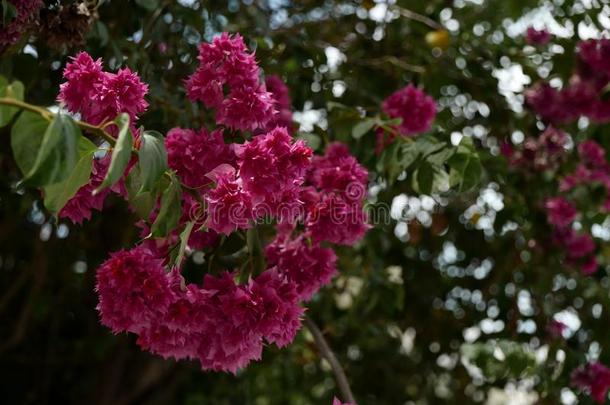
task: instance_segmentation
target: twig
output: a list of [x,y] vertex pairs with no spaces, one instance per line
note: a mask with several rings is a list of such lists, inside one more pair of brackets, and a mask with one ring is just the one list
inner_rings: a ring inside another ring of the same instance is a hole
[[416,73],[425,73],[426,69],[422,66],[410,64],[401,60],[397,57],[388,55],[388,56],[381,58],[377,59],[373,59],[357,60],[353,62],[364,66],[383,67],[387,66],[388,63],[406,71],[410,71]]
[[[12,98],[0,97],[0,105],[6,105],[41,115],[45,119],[49,121],[55,116],[57,115],[46,109]],[[74,123],[83,130],[88,131],[102,138],[113,146],[116,144],[116,139],[109,133],[105,129],[109,123],[104,123],[98,126],[94,125],[78,120],[74,120]],[[186,190],[194,199],[203,206],[203,201],[198,190],[184,184],[181,184],[182,189]],[[171,174],[167,171],[163,173],[164,177],[170,181],[172,180]],[[138,151],[134,149],[131,153],[134,157],[138,158]]]
[[355,404],[356,402],[343,368],[332,351],[319,328],[309,317],[305,316],[304,321],[305,326],[307,327],[312,334],[315,342],[321,354],[329,363],[333,372],[336,381],[344,401]]
[[401,16],[408,19],[422,23],[433,29],[438,30],[443,29],[442,25],[431,19],[430,18],[410,10],[403,8],[404,7],[395,6],[394,9],[398,11]]

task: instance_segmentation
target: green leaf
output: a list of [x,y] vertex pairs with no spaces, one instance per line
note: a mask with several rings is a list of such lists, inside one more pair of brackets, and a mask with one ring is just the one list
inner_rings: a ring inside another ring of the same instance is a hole
[[151,234],[155,237],[163,237],[168,235],[178,224],[181,214],[181,189],[180,184],[174,173],[172,173],[170,183],[163,193],[161,200],[161,205],[157,216],[151,228]]
[[15,6],[7,1],[8,0],[2,0],[1,4],[2,6],[2,24],[6,26],[6,23],[11,21],[17,14],[17,12]]
[[142,178],[140,192],[150,191],[154,189],[163,173],[167,170],[168,166],[167,159],[167,153],[165,148],[163,135],[155,131],[144,131],[141,138],[142,143],[138,152],[139,160],[138,164]]
[[[0,77],[0,97],[11,98],[16,100],[23,101],[24,95],[24,88],[23,84],[19,81],[14,82],[9,85],[4,77]],[[3,105],[0,105],[0,127],[7,125],[13,117],[19,110],[17,107],[11,107]]]
[[44,204],[47,209],[54,214],[59,212],[65,205],[77,192],[81,187],[89,182],[93,164],[94,153],[98,149],[96,145],[86,138],[81,136],[78,140],[78,153],[79,159],[70,176],[62,182],[45,187],[45,191]]
[[297,139],[301,139],[305,141],[308,147],[309,146],[314,151],[319,149],[321,145],[321,140],[319,136],[315,134],[307,133],[300,133],[297,135]]
[[130,161],[133,145],[133,138],[129,126],[129,117],[127,113],[122,113],[115,119],[114,123],[118,126],[119,130],[116,142],[112,151],[111,160],[106,176],[98,188],[93,193],[98,193],[104,189],[113,185],[119,181],[127,168]]
[[140,192],[142,185],[141,180],[140,167],[136,165],[129,173],[125,182],[128,194],[129,203],[139,217],[145,220],[148,220],[156,202],[158,193],[157,189],[150,191]]
[[377,120],[372,118],[368,118],[359,122],[353,127],[352,132],[352,137],[355,139],[359,139],[367,133],[374,127],[377,122]]
[[408,169],[412,164],[416,162],[420,154],[416,145],[414,142],[405,143],[401,142],[395,142],[383,151],[377,163],[377,170],[381,172],[386,172],[388,176],[388,180],[392,182],[404,171]]
[[446,143],[437,141],[434,137],[430,136],[421,136],[416,138],[415,142],[419,151],[423,158],[424,158],[442,149],[446,146]]
[[482,165],[478,156],[474,154],[456,153],[448,162],[451,168],[450,175],[450,183],[452,187],[457,186],[459,191],[465,191],[474,188],[479,183],[482,173]]
[[413,187],[418,193],[430,195],[432,192],[435,173],[435,169],[431,164],[424,160],[421,165],[417,169],[413,178]]
[[[81,131],[71,118],[67,115],[59,113],[48,126],[45,132],[36,157],[34,164],[25,177],[23,181],[23,185],[38,186],[46,186],[60,182],[68,178],[72,172],[78,160],[78,140],[81,136]],[[20,138],[24,135],[21,127],[21,132],[12,134],[14,138]],[[19,140],[15,139],[15,142],[22,144],[23,139]]]
[[148,11],[153,11],[159,7],[159,0],[135,0],[136,4],[141,7],[147,10]]
[[432,165],[441,166],[455,153],[455,149],[453,148],[444,148],[439,151],[432,154],[427,157],[426,160],[432,164]]
[[34,113],[23,111],[20,115],[12,127],[11,136],[11,145],[15,161],[24,176],[33,168],[41,144],[46,130],[49,125],[49,121]]
[[97,19],[91,31],[92,35],[98,38],[100,45],[103,47],[107,45],[109,41],[109,34],[108,29],[104,23],[98,20]]
[[173,262],[176,267],[181,266],[189,239],[195,224],[195,221],[189,221],[183,230],[180,234],[180,245],[175,259]]

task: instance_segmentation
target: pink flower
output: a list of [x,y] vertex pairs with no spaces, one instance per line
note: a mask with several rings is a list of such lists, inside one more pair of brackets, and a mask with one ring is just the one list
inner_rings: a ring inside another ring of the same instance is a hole
[[287,132],[285,128],[278,127],[263,135],[255,136],[236,150],[239,166],[239,174],[243,183],[243,188],[259,201],[269,201],[276,196],[289,190],[294,190],[303,183],[306,170],[310,163],[312,151],[302,140],[294,142],[292,138]]
[[148,85],[142,82],[137,74],[133,72],[128,68],[118,70],[117,74],[106,73],[103,80],[95,85],[91,109],[83,111],[86,116],[86,120],[92,123],[97,124],[108,120],[112,120],[122,112],[129,114],[131,123],[135,123],[139,115],[147,109],[148,103],[144,100],[148,90]]
[[318,193],[318,200],[311,204],[307,205],[307,211],[305,221],[305,225],[308,233],[314,242],[329,241],[327,242],[344,245],[352,245],[359,241],[370,227],[367,223],[367,217],[365,212],[363,211],[361,203],[346,200],[341,196],[335,193]]
[[235,160],[235,156],[230,145],[225,144],[221,129],[210,132],[202,128],[198,131],[188,129],[172,128],[164,139],[168,155],[168,164],[178,175],[183,183],[194,188],[200,188],[212,182],[207,174],[221,164],[232,164]]
[[67,105],[69,110],[75,113],[81,113],[84,120],[93,124],[99,124],[105,121],[114,120],[121,112],[129,113],[133,129],[139,114],[145,111],[148,105],[144,98],[148,90],[148,86],[141,81],[137,74],[133,73],[128,68],[119,70],[116,74],[104,72],[102,70],[101,60],[94,61],[87,53],[81,52],[68,63],[64,71],[66,82],[61,85],[58,99]]
[[546,200],[545,206],[549,222],[553,225],[559,227],[568,227],[574,220],[576,218],[577,212],[574,206],[563,197],[557,197]]
[[13,18],[7,21],[5,26],[0,20],[0,53],[4,52],[4,50],[18,41],[22,34],[38,17],[38,12],[44,3],[40,0],[20,0],[18,1],[9,2],[9,4],[13,4],[15,8],[16,14]]
[[556,338],[563,338],[564,336],[564,332],[568,330],[568,327],[562,322],[555,320],[551,320],[547,325],[547,330],[551,337]]
[[610,119],[610,101],[601,99],[597,99],[592,101],[587,115],[593,122],[598,123],[607,123]]
[[338,193],[348,201],[362,201],[366,195],[366,189],[368,181],[368,171],[350,154],[346,145],[338,142],[328,145],[324,156],[315,156],[312,160],[312,164],[308,175],[309,182],[317,188],[326,192],[334,192]]
[[266,76],[265,84],[268,92],[270,92],[274,100],[274,108],[277,112],[272,119],[267,125],[266,129],[270,130],[278,126],[280,127],[284,127],[290,132],[292,132],[293,124],[290,95],[288,88],[279,76],[275,75]]
[[553,156],[565,153],[565,147],[568,141],[568,137],[564,131],[557,129],[549,125],[545,130],[539,137],[539,144],[544,147],[544,148],[549,155]]
[[237,286],[231,274],[224,272],[219,279],[206,274],[203,287],[209,295],[209,302],[206,308],[206,315],[211,325],[197,351],[197,356],[203,368],[220,371],[229,371],[234,373],[239,369],[244,367],[252,360],[260,360],[263,344],[262,334],[256,330],[261,309],[257,306],[251,291],[244,286]]
[[204,43],[200,45],[198,60],[202,66],[213,66],[219,81],[232,87],[241,86],[251,87],[257,85],[260,72],[253,53],[249,53],[244,42],[242,37],[238,34],[232,36],[227,33],[222,33],[221,35],[214,38],[211,43]]
[[391,118],[402,118],[402,123],[396,127],[398,131],[403,137],[425,132],[429,130],[436,114],[436,106],[433,98],[427,95],[421,90],[410,84],[409,85],[393,93],[383,102],[382,107],[383,111]]
[[76,56],[71,58],[72,61],[67,64],[62,75],[67,80],[60,87],[58,99],[65,104],[68,109],[74,112],[80,111],[87,107],[91,102],[95,86],[104,80],[104,73],[102,70],[102,63],[101,59],[93,60],[90,55],[85,52],[79,52]]
[[597,270],[599,266],[597,259],[594,255],[591,255],[586,261],[581,264],[581,271],[584,275],[588,276],[594,274]]
[[595,244],[592,238],[589,234],[578,234],[574,232],[570,232],[564,240],[564,243],[567,250],[567,254],[569,258],[574,259],[582,258],[592,253],[595,249]]
[[525,104],[544,120],[553,123],[564,123],[572,121],[576,118],[575,112],[564,104],[563,95],[556,89],[552,87],[546,82],[539,82],[524,92],[525,100]]
[[527,28],[526,35],[526,40],[528,44],[535,45],[545,45],[551,40],[552,36],[546,29],[538,30],[531,26]]
[[285,275],[288,280],[295,285],[299,299],[308,300],[323,286],[329,283],[337,271],[336,266],[337,257],[332,249],[322,247],[318,244],[311,244],[302,236],[292,240],[287,237],[280,236],[266,247],[265,253],[267,258],[267,264],[275,267],[280,274]]
[[599,91],[596,87],[595,82],[584,78],[579,75],[573,75],[570,79],[569,85],[560,92],[559,108],[564,110],[567,118],[570,120],[575,119],[579,116],[590,116],[594,112],[593,108],[599,100]]
[[[271,95],[259,81],[260,71],[253,55],[248,52],[241,36],[237,35],[233,36],[224,33],[208,44],[200,44],[198,59],[200,63],[198,69],[186,80],[187,94],[192,101],[201,101],[208,107],[217,109],[216,116],[217,123],[233,129],[246,130],[252,130],[265,127],[275,114],[274,101]],[[226,85],[228,89],[228,95],[225,99],[223,89]]]
[[254,88],[242,86],[232,89],[227,97],[218,108],[216,116],[216,120],[217,124],[226,126],[229,128],[240,130],[252,130],[265,127],[272,119],[276,112],[273,106],[273,99],[270,93],[265,90],[264,86]]
[[165,312],[152,322],[149,327],[140,332],[137,343],[144,349],[167,358],[172,357],[176,359],[191,358],[196,358],[197,351],[204,338],[204,334],[211,324],[207,321],[206,308],[209,296],[205,291],[192,284],[184,286],[184,280],[177,269],[173,269],[168,275],[174,296],[173,300]]
[[173,295],[168,278],[160,260],[154,257],[150,251],[142,247],[138,247],[129,251],[124,250],[112,254],[110,258],[101,265],[97,272],[96,290],[99,297],[98,311],[100,312],[102,324],[111,328],[116,334],[125,331],[138,333],[149,326],[151,322],[166,311],[173,299]]
[[605,151],[599,144],[592,140],[586,140],[578,145],[578,153],[581,159],[587,167],[596,168],[608,168],[608,163],[605,156]]
[[582,41],[578,44],[578,54],[581,60],[592,68],[599,70],[607,74],[610,74],[610,39],[603,38],[601,39],[593,39]]
[[216,108],[220,106],[224,98],[223,91],[223,87],[224,81],[217,74],[213,65],[209,64],[200,66],[195,73],[186,80],[186,85],[188,97],[193,101],[199,101],[203,102],[205,106],[212,108]]
[[250,194],[244,190],[241,183],[241,179],[236,178],[234,172],[229,172],[220,174],[217,179],[215,188],[209,191],[206,198],[208,209],[208,217],[207,226],[214,231],[228,235],[239,228],[248,228],[253,217],[252,210],[252,203]]
[[259,303],[259,309],[261,312],[261,318],[258,322],[257,328],[269,343],[274,343],[279,347],[283,347],[291,343],[301,326],[301,320],[304,310],[299,304],[299,296],[294,283],[288,280],[284,274],[273,268],[267,270],[258,276],[251,284],[251,290],[255,300]]
[[610,388],[610,369],[598,362],[593,362],[582,366],[574,370],[571,375],[571,384],[580,389],[589,393],[596,402],[601,404],[605,402],[607,398],[607,393]]

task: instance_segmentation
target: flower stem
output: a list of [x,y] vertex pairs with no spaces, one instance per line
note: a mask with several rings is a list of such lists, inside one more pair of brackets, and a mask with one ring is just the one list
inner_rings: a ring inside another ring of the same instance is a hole
[[[49,121],[58,114],[56,114],[42,107],[34,105],[12,98],[0,97],[0,105],[4,105],[18,108],[27,111],[38,114]],[[92,133],[102,138],[113,146],[116,144],[116,139],[104,129],[109,123],[104,123],[99,126],[94,125],[78,120],[74,120],[74,123],[81,129]],[[181,184],[182,188],[185,190],[203,206],[205,206],[199,192],[191,187]],[[165,177],[171,180],[170,174],[166,171],[164,174]],[[132,155],[136,157],[138,156],[137,150],[133,150]]]
[[304,324],[312,334],[317,347],[321,354],[329,363],[342,396],[343,400],[356,405],[355,399],[344,371],[342,367],[327,342],[318,326],[314,323],[312,319],[305,315],[304,320]]

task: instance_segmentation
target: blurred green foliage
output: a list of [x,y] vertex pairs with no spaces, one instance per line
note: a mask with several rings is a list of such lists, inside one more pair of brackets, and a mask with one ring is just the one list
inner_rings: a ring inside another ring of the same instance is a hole
[[[600,25],[608,6],[594,1],[480,0],[395,1],[390,4],[368,0],[261,0],[216,2],[153,0],[106,0],[94,11],[85,47],[51,47],[35,29],[0,59],[0,75],[23,82],[27,101],[40,105],[54,105],[63,68],[69,57],[82,48],[114,70],[123,64],[138,72],[150,86],[150,107],[140,122],[145,128],[165,133],[174,126],[197,128],[209,119],[210,112],[186,99],[183,81],[196,67],[197,45],[223,31],[242,33],[266,74],[279,74],[289,86],[297,119],[304,121],[298,134],[320,153],[328,142],[341,141],[376,175],[371,190],[370,206],[390,206],[397,196],[408,204],[396,218],[376,226],[356,248],[339,248],[341,275],[309,304],[308,314],[319,323],[347,373],[359,404],[388,404],[483,403],[490,388],[525,379],[538,396],[537,403],[559,404],[569,385],[569,372],[592,354],[608,365],[610,356],[603,348],[610,336],[605,317],[609,307],[608,244],[601,240],[603,267],[592,279],[560,264],[560,253],[550,249],[550,231],[540,204],[544,197],[556,192],[554,173],[531,178],[508,171],[498,145],[518,132],[536,136],[541,128],[535,117],[520,108],[519,74],[510,77],[508,91],[498,73],[518,69],[533,82],[547,73],[566,82],[574,66],[574,48],[585,27]],[[105,211],[80,227],[57,221],[43,207],[39,192],[16,185],[21,178],[8,141],[9,127],[0,130],[0,239],[0,396],[6,404],[328,404],[338,392],[328,366],[321,361],[310,335],[303,331],[288,349],[266,348],[263,360],[234,375],[201,372],[195,363],[167,361],[138,350],[133,336],[114,336],[99,324],[93,288],[95,269],[111,252],[133,244],[139,237],[132,215],[120,199],[108,200]],[[396,142],[377,157],[373,127],[378,121],[379,104],[387,95],[410,82],[422,86],[441,106],[432,132],[411,142]],[[523,44],[522,30],[541,19],[566,35],[555,36],[551,48],[534,49]],[[545,326],[561,310],[576,315],[581,325],[570,331],[569,340],[554,339]],[[575,140],[593,138],[608,146],[607,127],[575,124],[567,129]],[[207,255],[193,253],[184,272],[195,281],[205,272]],[[602,223],[606,215],[590,212],[589,223]]]

